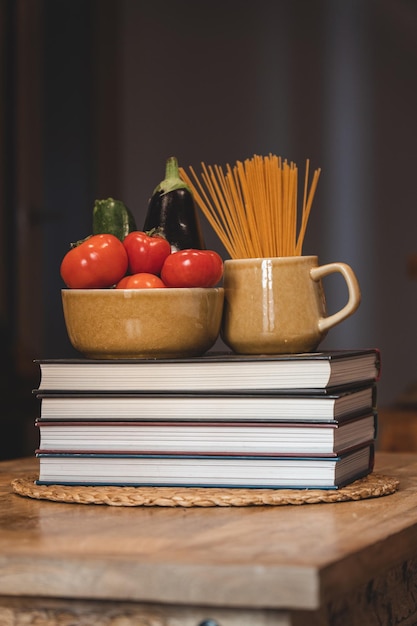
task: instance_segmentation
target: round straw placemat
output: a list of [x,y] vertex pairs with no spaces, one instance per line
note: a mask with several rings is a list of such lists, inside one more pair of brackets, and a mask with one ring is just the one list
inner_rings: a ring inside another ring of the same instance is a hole
[[94,504],[117,506],[201,507],[219,507],[272,505],[274,506],[331,503],[380,497],[394,493],[399,485],[399,481],[395,478],[373,473],[340,489],[268,489],[168,487],[65,486],[61,485],[39,485],[35,483],[36,477],[32,476],[17,478],[12,481],[13,491],[17,494],[31,498],[65,503]]

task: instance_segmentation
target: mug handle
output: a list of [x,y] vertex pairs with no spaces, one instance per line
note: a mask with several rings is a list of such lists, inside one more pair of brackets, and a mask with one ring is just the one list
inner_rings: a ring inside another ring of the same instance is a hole
[[310,271],[310,275],[313,280],[317,282],[327,275],[337,272],[341,274],[345,279],[348,289],[348,302],[341,310],[327,317],[319,319],[318,324],[320,332],[325,332],[332,327],[338,324],[353,314],[358,308],[361,301],[361,293],[358,281],[353,271],[350,266],[344,263],[336,262],[312,268]]

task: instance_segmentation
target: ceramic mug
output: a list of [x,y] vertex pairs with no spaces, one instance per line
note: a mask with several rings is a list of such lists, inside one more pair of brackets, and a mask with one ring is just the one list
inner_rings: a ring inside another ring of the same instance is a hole
[[[315,351],[330,329],[352,315],[359,306],[361,298],[360,288],[356,276],[348,264],[336,262],[319,266],[317,256],[293,256],[289,257],[257,258],[226,260],[224,266],[224,307],[221,332],[222,339],[234,352],[242,354],[271,354],[308,352]],[[321,278],[334,273],[340,273],[346,282],[348,290],[348,300],[345,306],[334,314],[327,316],[325,295]]]

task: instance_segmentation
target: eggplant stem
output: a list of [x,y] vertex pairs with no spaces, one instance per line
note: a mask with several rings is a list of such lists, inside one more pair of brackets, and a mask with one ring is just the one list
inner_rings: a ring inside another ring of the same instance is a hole
[[176,157],[172,156],[167,159],[166,164],[165,175],[165,179],[159,183],[157,187],[154,189],[153,194],[158,193],[158,192],[162,195],[178,189],[186,189],[191,195],[191,191],[189,187],[186,182],[182,180],[180,176],[178,162]]

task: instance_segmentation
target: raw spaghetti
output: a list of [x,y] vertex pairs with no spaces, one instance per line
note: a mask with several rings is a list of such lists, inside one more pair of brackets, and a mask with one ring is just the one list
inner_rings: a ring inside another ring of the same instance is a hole
[[181,167],[180,174],[193,193],[195,201],[207,219],[232,259],[301,255],[308,221],[321,169],[315,170],[309,187],[309,159],[306,163],[303,199],[301,215],[298,215],[297,199],[298,183],[298,169],[296,165],[275,155],[270,154],[264,157],[256,155],[242,162],[238,160],[233,168],[227,163],[225,172],[220,165],[208,166],[202,163],[201,181],[190,165],[190,175]]

